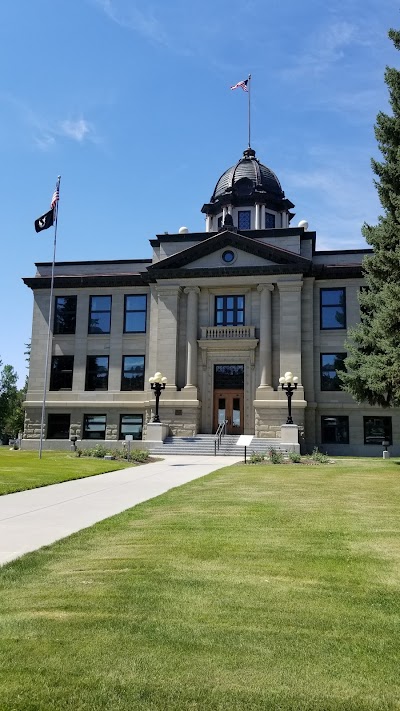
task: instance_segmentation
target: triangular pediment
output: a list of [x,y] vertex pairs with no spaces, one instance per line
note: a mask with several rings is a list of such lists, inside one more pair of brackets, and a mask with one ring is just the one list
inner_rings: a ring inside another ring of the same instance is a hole
[[[157,272],[158,277],[164,272],[169,272],[177,270],[209,272],[219,268],[226,268],[234,271],[254,268],[255,270],[264,269],[272,270],[275,268],[280,272],[288,270],[301,272],[308,271],[311,261],[298,254],[254,238],[250,238],[238,233],[225,230],[159,261],[148,267],[149,274]],[[225,263],[222,258],[224,250],[229,248],[233,249],[235,257],[231,264]]]

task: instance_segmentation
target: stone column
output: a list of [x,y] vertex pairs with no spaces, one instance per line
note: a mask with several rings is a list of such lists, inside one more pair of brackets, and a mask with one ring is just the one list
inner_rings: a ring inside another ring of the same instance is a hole
[[184,292],[187,296],[187,327],[186,331],[187,337],[187,351],[186,374],[186,388],[192,387],[196,387],[197,383],[197,362],[198,346],[197,342],[198,320],[198,295],[201,290],[197,287],[185,287]]
[[167,388],[176,390],[176,382],[177,364],[179,301],[181,293],[181,287],[177,285],[169,285],[157,284],[158,302],[158,329],[157,358],[156,369],[162,371],[163,375],[167,377]]
[[280,375],[284,374],[286,371],[290,371],[299,378],[299,383],[301,383],[301,298],[302,281],[287,282],[278,282],[280,298]]
[[212,230],[212,223],[213,219],[212,215],[208,214],[206,217],[206,232],[211,232]]
[[272,329],[271,306],[271,294],[274,288],[273,284],[259,284],[257,289],[260,294],[260,317],[259,340],[260,376],[260,388],[272,388],[272,369],[271,365],[272,359]]

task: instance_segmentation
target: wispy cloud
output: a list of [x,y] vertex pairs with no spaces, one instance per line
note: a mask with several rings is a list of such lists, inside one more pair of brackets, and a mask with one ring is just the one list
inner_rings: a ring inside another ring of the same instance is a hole
[[347,48],[352,47],[356,44],[360,44],[364,45],[369,44],[370,39],[360,31],[360,27],[346,21],[337,21],[322,30],[315,36],[307,39],[312,44],[309,49],[306,48],[303,53],[298,53],[281,73],[284,78],[291,79],[297,79],[306,74],[317,75],[323,74],[326,70],[344,58]]
[[151,42],[162,45],[166,47],[171,47],[171,41],[164,28],[151,9],[144,11],[140,9],[137,5],[131,2],[128,4],[120,0],[91,0],[94,4],[106,14],[108,18],[120,26],[138,33]]
[[361,234],[361,227],[364,222],[375,224],[380,211],[379,201],[373,183],[372,171],[368,167],[369,159],[359,160],[349,150],[346,162],[342,162],[322,148],[318,154],[313,153],[310,168],[299,171],[288,170],[284,177],[285,189],[288,195],[297,195],[297,209],[302,211],[298,219],[309,219],[310,229],[316,229],[318,236],[318,249],[327,248],[333,244],[343,248],[354,248],[364,246],[364,240]]
[[60,130],[61,134],[78,142],[81,143],[88,137],[93,136],[94,132],[90,124],[89,124],[85,119],[81,118],[77,120],[65,120],[61,122],[60,126]]
[[[81,144],[87,140],[98,144],[99,140],[93,125],[83,117],[51,120],[42,116],[17,97],[7,94],[0,94],[0,102],[9,107],[15,117],[17,115],[18,122],[24,126],[29,128],[34,146],[39,149],[45,151],[51,150],[62,139],[68,139]],[[15,126],[15,119],[12,124]]]

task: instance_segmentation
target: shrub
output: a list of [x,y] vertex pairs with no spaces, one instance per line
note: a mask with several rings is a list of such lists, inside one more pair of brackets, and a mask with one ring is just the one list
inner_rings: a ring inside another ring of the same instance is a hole
[[318,450],[318,447],[315,447],[310,457],[312,460],[318,463],[325,463],[329,462],[329,456],[323,453]]
[[283,461],[283,455],[281,452],[277,452],[273,447],[269,451],[269,458],[272,464],[281,464]]
[[300,463],[301,461],[301,457],[299,453],[292,451],[288,453],[289,460],[293,463]]
[[253,451],[250,456],[249,460],[251,464],[257,464],[263,462],[265,458],[265,454],[256,452]]

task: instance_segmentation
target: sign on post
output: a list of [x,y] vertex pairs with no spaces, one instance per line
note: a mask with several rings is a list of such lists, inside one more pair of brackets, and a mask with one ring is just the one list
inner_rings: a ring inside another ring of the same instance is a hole
[[236,442],[236,446],[244,446],[245,454],[245,465],[247,462],[247,446],[249,446],[250,445],[253,438],[253,435],[240,435],[238,441]]

